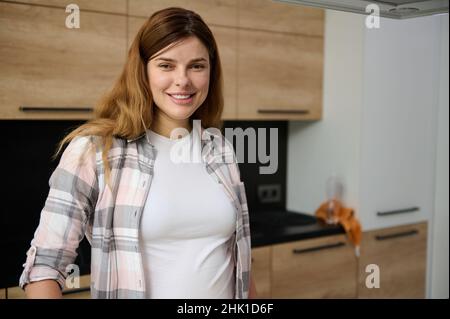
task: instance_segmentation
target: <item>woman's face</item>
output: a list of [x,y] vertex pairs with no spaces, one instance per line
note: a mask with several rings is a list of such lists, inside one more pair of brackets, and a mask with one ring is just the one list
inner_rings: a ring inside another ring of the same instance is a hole
[[150,89],[157,108],[156,112],[167,120],[178,124],[183,123],[187,123],[190,116],[197,110],[207,97],[209,87],[210,71],[210,64],[208,52],[206,48],[197,37],[192,36],[182,41],[164,52],[165,48],[153,56],[147,65],[147,70],[149,79]]

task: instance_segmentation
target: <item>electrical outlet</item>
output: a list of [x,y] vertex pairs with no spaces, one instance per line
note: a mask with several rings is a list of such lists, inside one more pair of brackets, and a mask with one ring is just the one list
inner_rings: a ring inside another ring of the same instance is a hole
[[279,184],[262,184],[257,187],[259,201],[262,203],[271,203],[280,202],[281,198],[281,185]]

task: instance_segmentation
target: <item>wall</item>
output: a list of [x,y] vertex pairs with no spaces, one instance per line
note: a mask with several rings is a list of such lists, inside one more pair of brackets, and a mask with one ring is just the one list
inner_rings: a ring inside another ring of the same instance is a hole
[[348,186],[344,195],[345,201],[353,205],[357,205],[358,183],[360,122],[362,97],[362,83],[364,20],[364,16],[355,14],[326,10],[325,23],[323,120],[316,122],[289,122],[288,141],[287,208],[312,214],[325,197],[325,183],[328,176],[334,172],[341,176],[345,176],[344,184]]
[[435,202],[434,215],[432,225],[432,240],[431,285],[431,298],[449,298],[449,89],[449,20],[448,15],[441,17],[441,39],[442,39],[440,51],[440,73],[438,101],[439,110],[438,111],[436,175],[435,198]]

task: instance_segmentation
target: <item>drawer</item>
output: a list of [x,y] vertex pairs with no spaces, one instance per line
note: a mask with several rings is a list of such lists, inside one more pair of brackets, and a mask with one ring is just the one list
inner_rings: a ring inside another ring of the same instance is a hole
[[272,249],[272,298],[355,298],[357,285],[357,262],[353,248],[347,240],[345,235],[336,235],[312,239],[305,240],[284,244],[274,245]]

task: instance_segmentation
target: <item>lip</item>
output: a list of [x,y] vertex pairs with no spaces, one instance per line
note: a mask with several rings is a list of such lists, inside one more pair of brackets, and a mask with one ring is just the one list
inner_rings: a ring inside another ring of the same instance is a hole
[[197,93],[195,92],[175,92],[173,93],[168,93],[166,94],[173,95],[191,95]]
[[[195,93],[193,93],[194,95],[187,99],[182,99],[184,100],[177,99],[171,96],[171,94],[167,93],[167,94],[174,103],[180,105],[187,105],[192,103],[195,95]],[[184,94],[179,94],[182,95],[189,95],[186,93]]]

